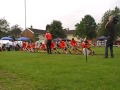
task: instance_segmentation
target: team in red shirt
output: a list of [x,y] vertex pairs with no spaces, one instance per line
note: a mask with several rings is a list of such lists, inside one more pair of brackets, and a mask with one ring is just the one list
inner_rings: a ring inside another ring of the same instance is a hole
[[51,48],[52,36],[48,30],[45,35],[45,38],[47,42],[46,41],[47,52],[48,54],[52,54]]
[[[48,53],[48,49],[47,51],[48,48],[52,50],[49,52],[50,53],[56,53],[60,54],[60,50],[61,51],[63,51],[61,53],[69,54],[68,53],[72,54],[73,53],[78,54],[78,51],[81,55],[82,53],[83,48],[86,48],[90,51],[92,55],[95,54],[93,50],[92,51],[91,47],[94,46],[90,41],[91,40],[86,40],[84,41],[80,44],[78,44],[78,43],[73,37],[71,41],[69,41],[69,46],[64,40],[60,39],[59,40],[58,45],[56,45],[56,44],[53,40],[52,42],[52,38],[48,32],[45,37],[46,37],[46,38],[45,42],[41,43],[40,44],[39,48],[37,48],[37,47],[36,43],[31,43],[23,42],[22,47],[21,46],[22,50],[26,50],[30,52],[38,52],[38,49],[41,50],[43,52],[44,52]],[[50,39],[51,42],[48,44],[50,44],[50,48],[48,47],[47,46],[47,45]],[[75,51],[73,52],[69,51],[71,50]],[[71,46],[72,49],[70,49]],[[82,48],[80,48],[81,46]]]
[[73,37],[72,40],[71,39],[70,44],[72,48],[76,55],[77,53],[77,51],[81,53],[83,52],[77,48],[79,48],[78,42],[76,40],[75,41]]
[[61,54],[60,53],[58,50],[56,45],[54,41],[52,41],[51,44],[51,50],[55,53]]
[[82,42],[81,46],[82,44],[82,50],[83,48],[87,48],[90,52],[90,54],[95,55],[95,52],[90,48],[93,46],[95,46],[90,42],[91,41],[86,39],[84,42]]
[[72,54],[67,45],[66,42],[61,39],[60,40],[59,46],[61,50],[62,48],[63,53],[69,54],[68,53]]

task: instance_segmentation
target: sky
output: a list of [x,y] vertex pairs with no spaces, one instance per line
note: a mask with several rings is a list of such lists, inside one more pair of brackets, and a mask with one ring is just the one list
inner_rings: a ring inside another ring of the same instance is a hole
[[120,9],[120,0],[26,0],[26,26],[25,25],[25,0],[0,0],[1,5],[0,6],[0,18],[5,18],[9,23],[10,27],[17,24],[22,28],[25,29],[25,27],[29,27],[30,27],[32,24],[33,28],[45,30],[47,24],[50,24],[55,20],[61,21],[63,28],[69,28],[70,30],[74,30],[75,28],[75,24],[79,23],[83,17],[87,14],[91,15],[95,20],[97,24],[98,23],[100,22],[102,17],[107,10],[113,10],[117,5]]

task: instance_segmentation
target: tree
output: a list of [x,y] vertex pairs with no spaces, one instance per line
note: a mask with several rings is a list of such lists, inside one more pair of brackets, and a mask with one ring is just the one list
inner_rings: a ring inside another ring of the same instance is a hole
[[[60,21],[53,20],[53,21],[50,26],[49,24],[47,27],[48,31],[49,30],[52,35],[53,38],[59,38],[57,37],[66,38],[66,35],[63,29],[62,24]],[[48,29],[48,28],[49,28],[50,29]]]
[[[101,35],[107,36],[107,30],[105,30],[105,26],[108,20],[109,16],[111,16],[111,15],[120,17],[120,9],[117,7],[116,6],[114,10],[110,10],[106,11],[102,18],[101,22],[99,26],[98,32],[98,36],[103,36]],[[116,31],[116,36],[120,36],[120,20],[116,26],[116,27],[115,31],[116,29],[115,33]]]
[[79,22],[81,23],[77,23],[75,26],[76,32],[75,31],[75,36],[78,36],[82,38],[86,37],[86,36],[90,39],[97,37],[96,36],[96,23],[93,17],[89,15],[85,15],[85,17],[81,19],[83,20]]
[[116,7],[115,6],[115,10],[112,10],[113,15],[118,17],[118,21],[119,20],[117,23],[115,31],[116,29],[116,31],[115,35],[116,33],[116,37],[119,36],[120,36],[120,8]]
[[8,21],[3,18],[1,18],[0,21],[0,31],[8,33],[6,32],[8,32],[10,28],[9,27],[9,23],[7,22]]
[[22,32],[20,27],[18,26],[20,25],[13,25],[10,30],[9,32],[10,36],[14,37],[16,37],[14,38],[19,37],[20,33]]
[[8,36],[8,33],[0,31],[0,38],[5,37],[3,36]]
[[52,25],[47,24],[46,27],[46,31],[49,31],[51,26]]
[[7,35],[10,28],[9,27],[9,23],[7,22],[8,21],[3,18],[1,18],[0,21],[0,37],[6,36]]

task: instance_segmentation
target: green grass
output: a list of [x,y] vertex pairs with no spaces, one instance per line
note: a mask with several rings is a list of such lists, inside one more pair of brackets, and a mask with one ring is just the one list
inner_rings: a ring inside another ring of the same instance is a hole
[[85,57],[84,55],[56,54],[48,55],[44,53],[33,53],[18,51],[10,51],[0,52],[0,90],[120,90],[120,48],[115,46],[114,50],[115,58],[110,58],[104,59],[104,50],[103,46],[98,48],[93,48],[97,54],[97,55],[92,56],[88,56],[88,62],[86,62]]

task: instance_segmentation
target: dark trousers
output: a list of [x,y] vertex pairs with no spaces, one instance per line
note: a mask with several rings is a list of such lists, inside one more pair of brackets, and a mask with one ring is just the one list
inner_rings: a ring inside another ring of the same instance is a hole
[[105,57],[108,57],[108,48],[110,48],[110,54],[112,59],[114,57],[113,50],[113,40],[110,38],[109,37],[106,43],[105,52]]
[[51,40],[47,40],[47,53],[50,54],[51,54]]

